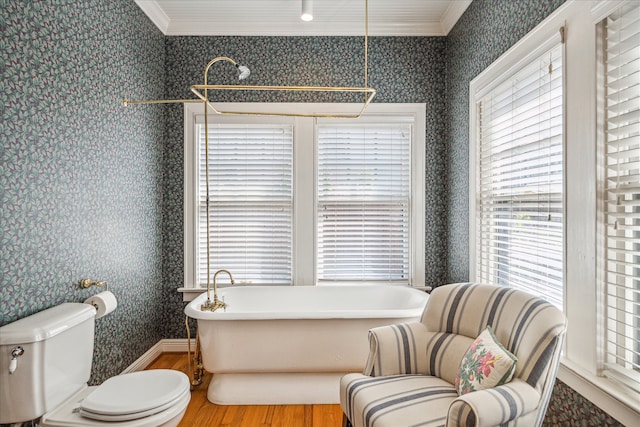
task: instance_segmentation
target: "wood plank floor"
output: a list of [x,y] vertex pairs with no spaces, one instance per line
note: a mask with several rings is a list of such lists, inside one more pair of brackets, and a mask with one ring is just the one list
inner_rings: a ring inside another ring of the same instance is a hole
[[[206,396],[211,374],[207,373],[204,378],[203,383],[192,392],[191,400],[185,415],[179,426],[184,427],[202,426],[213,427],[340,427],[342,423],[342,412],[339,405],[261,405],[249,406],[231,405],[227,406],[217,405],[209,402]],[[182,371],[188,374],[188,363],[186,353],[164,353],[147,367],[147,369],[174,369]]]

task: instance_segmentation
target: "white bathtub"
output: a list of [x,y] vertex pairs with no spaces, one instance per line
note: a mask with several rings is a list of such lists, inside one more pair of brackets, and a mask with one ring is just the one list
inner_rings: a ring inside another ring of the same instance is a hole
[[368,329],[378,326],[415,320],[420,318],[429,295],[424,292],[406,287],[383,285],[365,286],[242,286],[219,289],[218,294],[228,305],[225,311],[203,312],[199,308],[206,299],[206,292],[188,304],[184,311],[189,317],[197,319],[204,369],[213,374],[208,393],[208,399],[215,404],[308,404],[339,403],[338,380],[345,373],[362,371],[368,352]]

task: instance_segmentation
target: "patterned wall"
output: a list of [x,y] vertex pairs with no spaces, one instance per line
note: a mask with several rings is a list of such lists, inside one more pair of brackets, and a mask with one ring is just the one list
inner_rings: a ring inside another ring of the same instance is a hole
[[469,274],[468,228],[469,214],[468,191],[469,131],[469,83],[474,78],[566,0],[474,0],[448,35],[447,42],[448,64],[447,68],[448,152],[448,179],[447,186],[449,195],[448,210],[448,281],[455,282],[468,280]]
[[[448,180],[446,186],[449,195],[448,208],[447,278],[449,282],[467,281],[469,276],[468,261],[469,206],[468,202],[469,122],[469,82],[558,7],[566,0],[474,0],[447,37],[447,102]],[[544,424],[546,426],[616,426],[620,424],[565,384],[557,380]]]
[[[350,37],[163,37],[132,0],[30,0],[14,1],[0,0],[2,116],[0,129],[0,325],[65,301],[82,301],[97,290],[80,290],[77,282],[85,276],[108,281],[120,304],[114,313],[97,321],[93,382],[98,383],[124,369],[161,338],[184,337],[181,296],[175,290],[182,285],[183,128],[181,107],[121,107],[121,97],[152,99],[166,97],[189,97],[188,85],[202,81],[202,70],[210,58],[224,54],[252,67],[251,84],[362,85],[362,39]],[[427,102],[426,196],[427,283],[467,280],[468,186],[468,82],[560,4],[564,0],[475,0],[447,38],[370,38],[370,85],[378,90],[376,102]],[[618,425],[615,421],[558,380],[544,425]],[[214,66],[210,80],[230,84],[233,73]],[[276,98],[272,96],[242,100],[296,101],[310,99]]]
[[120,372],[162,338],[161,259],[162,148],[164,116],[161,109],[123,108],[122,97],[158,97],[164,93],[164,37],[132,0],[1,0],[0,5],[2,32],[0,54],[2,69],[1,89],[2,117],[0,125],[0,325],[64,302],[80,302],[102,289],[80,290],[79,281],[84,277],[107,281],[120,304],[115,312],[97,321],[92,382],[99,382]]
[[[251,68],[250,85],[286,85],[359,86],[363,84],[364,46],[363,37],[167,37],[166,47],[167,98],[193,98],[188,89],[190,85],[202,82],[204,68],[210,59],[221,55],[228,56]],[[443,120],[445,109],[445,38],[372,37],[369,41],[370,86],[377,89],[375,102],[398,103],[426,103],[426,247],[426,283],[444,283],[445,265],[442,260],[446,253],[445,128]],[[182,107],[172,106],[167,111],[167,140],[165,148],[165,209],[163,261],[166,297],[173,305],[169,312],[180,312],[184,305],[174,290],[183,284],[183,120]],[[263,101],[302,102],[315,100],[307,96],[295,98],[288,94],[265,93],[252,95],[237,93],[224,93],[217,99],[227,101]],[[210,68],[209,81],[224,84],[236,84],[236,74],[230,64],[222,62]],[[167,337],[182,337],[185,333],[182,319],[167,319]],[[326,97],[323,101],[344,102],[349,100]]]

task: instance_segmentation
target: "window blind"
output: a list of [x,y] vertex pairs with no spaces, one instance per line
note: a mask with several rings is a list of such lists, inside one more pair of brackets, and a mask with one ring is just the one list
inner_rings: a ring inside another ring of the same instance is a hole
[[604,36],[605,125],[605,214],[607,218],[605,274],[606,280],[606,374],[622,381],[635,390],[640,392],[640,3],[629,2],[603,20]]
[[411,186],[411,124],[371,124],[349,125],[324,124],[318,126],[317,153],[317,276],[318,282],[364,282],[379,281],[409,283],[410,224],[409,217]]
[[476,212],[477,249],[476,272],[479,281],[517,287],[544,298],[562,309],[563,303],[563,63],[562,46],[558,44],[528,63],[483,96],[478,103],[478,128]]
[[256,284],[291,284],[292,280],[293,138],[292,125],[231,125],[209,124],[209,159],[205,158],[205,132],[203,124],[197,126],[199,147],[198,174],[199,179],[198,276],[199,284],[206,285],[207,271],[206,249],[207,242],[206,217],[205,160],[209,163],[211,274],[221,267],[233,271],[235,282]]

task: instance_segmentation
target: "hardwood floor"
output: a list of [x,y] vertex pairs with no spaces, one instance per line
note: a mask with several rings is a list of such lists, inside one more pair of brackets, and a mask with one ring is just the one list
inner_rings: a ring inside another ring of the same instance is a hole
[[[342,425],[342,412],[339,405],[267,405],[245,406],[236,405],[224,406],[214,404],[209,402],[206,396],[211,374],[206,373],[203,383],[193,391],[187,411],[179,427],[192,427],[197,426],[218,427],[338,427]],[[164,353],[147,367],[147,369],[174,369],[182,371],[188,374],[188,361],[185,353]]]

